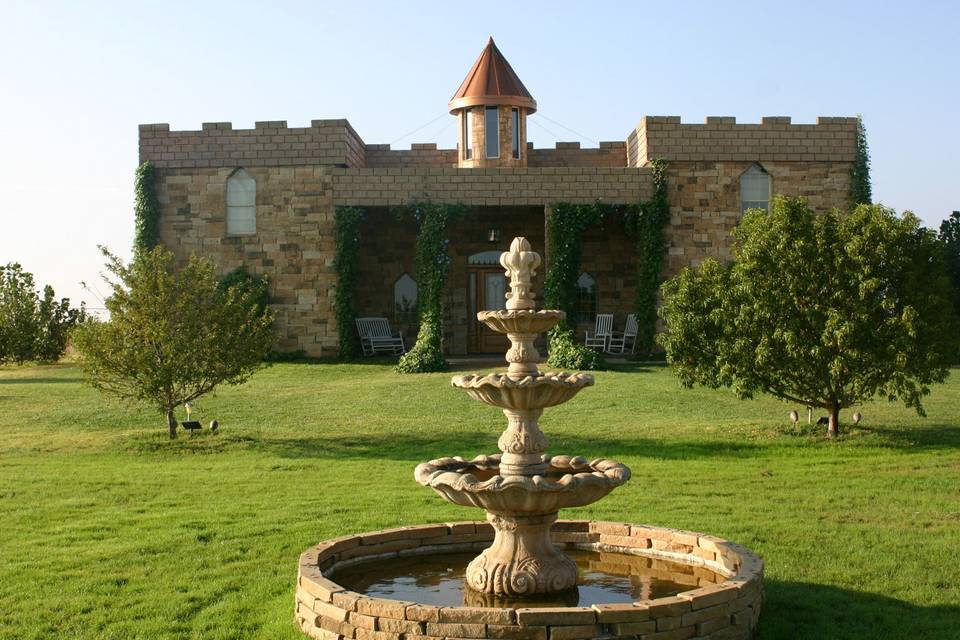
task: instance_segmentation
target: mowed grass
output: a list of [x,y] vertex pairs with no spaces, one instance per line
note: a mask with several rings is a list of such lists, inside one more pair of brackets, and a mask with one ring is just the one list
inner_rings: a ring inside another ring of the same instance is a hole
[[[414,465],[438,456],[494,453],[504,417],[449,386],[449,374],[400,376],[384,364],[332,365],[283,364],[261,371],[248,385],[196,402],[199,420],[219,419],[222,432],[168,441],[161,416],[148,409],[111,400],[82,385],[80,371],[73,365],[0,370],[0,638],[299,638],[292,608],[297,557],[307,546],[336,535],[408,524],[481,518],[481,511],[452,506],[413,481]],[[761,638],[958,638],[960,628],[960,375],[932,391],[926,420],[898,405],[874,402],[862,408],[866,420],[834,443],[819,435],[823,427],[793,428],[786,417],[791,406],[772,399],[741,402],[725,391],[683,390],[666,368],[632,365],[596,374],[597,382],[567,405],[547,411],[542,422],[554,452],[619,458],[633,469],[632,481],[592,507],[563,512],[566,517],[618,520],[704,531],[747,545],[766,559],[766,600],[761,621]]]

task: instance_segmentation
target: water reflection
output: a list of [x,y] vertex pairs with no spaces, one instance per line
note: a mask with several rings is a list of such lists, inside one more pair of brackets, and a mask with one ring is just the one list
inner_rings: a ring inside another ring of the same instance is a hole
[[456,553],[401,557],[361,563],[338,570],[333,578],[344,587],[367,595],[444,606],[525,607],[586,606],[603,603],[625,603],[668,596],[709,584],[723,581],[724,577],[706,568],[667,560],[617,553],[567,549],[566,553],[576,562],[580,571],[577,589],[563,593],[527,599],[497,597],[477,592],[464,586],[463,575],[467,564],[475,557],[475,553]]

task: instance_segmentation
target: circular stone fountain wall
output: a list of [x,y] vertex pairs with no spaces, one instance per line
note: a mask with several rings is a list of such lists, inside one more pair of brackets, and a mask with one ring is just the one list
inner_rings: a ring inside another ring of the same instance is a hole
[[744,547],[709,535],[624,523],[560,520],[554,525],[552,537],[555,544],[599,551],[664,558],[699,565],[725,576],[723,582],[701,586],[672,596],[626,604],[598,604],[588,607],[523,608],[445,607],[369,596],[349,590],[335,582],[337,569],[365,561],[403,556],[482,550],[494,539],[494,529],[486,522],[466,522],[414,526],[346,536],[321,543],[300,556],[295,616],[299,625],[311,637],[329,640],[408,640],[415,637],[538,640],[584,640],[628,637],[746,639],[753,635],[762,602],[763,561]]

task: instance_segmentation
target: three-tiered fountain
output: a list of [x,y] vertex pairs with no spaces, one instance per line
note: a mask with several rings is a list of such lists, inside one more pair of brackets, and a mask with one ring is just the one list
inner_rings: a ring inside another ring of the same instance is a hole
[[752,637],[762,601],[762,561],[744,547],[704,534],[630,523],[556,519],[560,509],[595,503],[631,477],[629,468],[613,460],[546,455],[547,440],[538,423],[545,408],[564,403],[595,381],[588,373],[541,373],[535,339],[564,318],[563,311],[536,310],[530,283],[541,260],[524,238],[516,238],[500,260],[511,282],[505,309],[478,313],[478,319],[510,340],[506,373],[455,376],[452,382],[476,399],[503,410],[509,424],[498,440],[500,453],[466,460],[458,456],[433,460],[416,466],[415,479],[454,504],[485,509],[487,522],[472,521],[408,526],[344,536],[323,542],[300,555],[294,616],[301,629],[312,637],[327,640],[495,639],[586,640],[658,637],[744,639]]
[[459,457],[438,459],[417,466],[415,479],[454,504],[482,507],[495,531],[494,543],[469,564],[465,581],[472,589],[491,594],[516,596],[562,592],[573,588],[577,580],[577,565],[553,545],[549,534],[560,508],[583,506],[597,501],[630,478],[630,470],[619,462],[599,458],[590,462],[582,457],[544,455],[548,442],[538,423],[545,408],[564,403],[595,381],[588,373],[541,373],[538,367],[540,357],[534,343],[539,334],[549,330],[566,317],[562,310],[536,310],[530,282],[542,260],[525,238],[516,238],[499,260],[511,282],[505,310],[481,311],[476,317],[491,329],[507,336],[512,345],[505,355],[509,366],[506,373],[455,376],[452,385],[468,392],[473,398],[502,409],[509,424],[497,442],[502,454],[482,456],[466,461]]

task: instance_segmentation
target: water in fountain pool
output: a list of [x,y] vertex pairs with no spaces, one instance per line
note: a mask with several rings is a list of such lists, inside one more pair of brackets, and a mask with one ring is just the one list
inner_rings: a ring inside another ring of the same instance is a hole
[[539,595],[529,598],[502,598],[475,591],[465,586],[463,577],[467,565],[476,555],[472,553],[451,553],[401,557],[363,562],[338,569],[332,578],[345,588],[370,596],[410,601],[441,606],[546,607],[625,603],[668,596],[725,580],[723,576],[703,567],[655,558],[618,553],[573,549],[566,549],[567,554],[577,563],[579,571],[578,586],[573,590],[559,594]]

